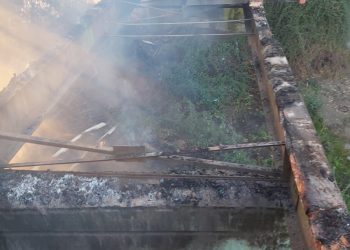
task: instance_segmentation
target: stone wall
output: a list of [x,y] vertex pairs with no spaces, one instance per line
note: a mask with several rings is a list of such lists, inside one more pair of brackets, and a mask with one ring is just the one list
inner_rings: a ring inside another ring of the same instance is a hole
[[273,36],[267,21],[262,1],[258,0],[251,0],[249,14],[254,20],[255,25],[254,30],[257,34],[254,45],[259,61],[263,77],[270,92],[270,101],[274,110],[275,118],[278,122],[275,129],[280,131],[280,136],[286,139],[286,159],[289,163],[292,174],[292,185],[295,189],[295,204],[304,232],[305,237],[310,249],[350,249],[350,218],[345,204],[341,196],[340,190],[337,186],[322,146],[317,136],[315,128],[297,88],[296,82],[287,60],[279,43]]

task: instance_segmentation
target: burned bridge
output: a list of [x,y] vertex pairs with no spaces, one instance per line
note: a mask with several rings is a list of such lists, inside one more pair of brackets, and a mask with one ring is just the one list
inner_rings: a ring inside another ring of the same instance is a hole
[[[0,94],[0,157],[1,161],[0,184],[0,249],[314,249],[350,249],[350,217],[308,112],[298,90],[296,81],[281,47],[269,28],[261,0],[234,0],[114,1],[92,1],[78,19],[70,18],[68,11],[48,4],[51,9],[48,16],[32,10],[30,18],[45,16],[45,24],[59,20],[59,25],[42,26],[41,19],[21,19],[28,29],[39,26],[38,33],[55,33],[54,39],[42,49],[36,38],[15,32],[5,24],[2,28],[11,39],[26,44],[32,51],[41,51],[26,67],[15,74]],[[0,4],[1,12],[16,17],[17,4]]]

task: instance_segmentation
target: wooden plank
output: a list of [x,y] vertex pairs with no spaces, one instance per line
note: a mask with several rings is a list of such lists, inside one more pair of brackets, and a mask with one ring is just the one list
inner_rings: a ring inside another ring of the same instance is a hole
[[148,158],[153,158],[157,157],[162,153],[145,153],[145,154],[137,156],[124,156],[109,158],[98,159],[86,160],[81,159],[67,160],[42,161],[40,162],[21,162],[5,164],[0,165],[0,168],[22,168],[27,167],[42,166],[63,165],[79,163],[83,164],[84,163],[95,163],[99,162],[118,161],[139,161]]
[[202,153],[211,152],[224,151],[228,151],[240,149],[258,148],[265,147],[284,146],[286,142],[280,141],[273,141],[269,142],[264,142],[246,143],[240,144],[224,145],[220,145],[212,146],[204,148],[198,148],[191,150],[182,150],[175,152],[178,154],[185,154]]
[[197,164],[206,165],[210,167],[210,168],[214,168],[232,170],[246,172],[252,172],[262,174],[266,174],[277,173],[278,171],[277,169],[258,166],[227,162],[207,159],[192,157],[188,156],[174,155],[170,155],[166,156],[158,156],[158,158],[171,160],[182,161]]
[[5,169],[18,168],[33,167],[40,166],[44,166],[63,165],[81,163],[90,163],[105,162],[112,161],[115,159],[106,158],[106,159],[86,160],[79,159],[71,160],[60,160],[52,161],[32,162],[22,162],[5,164],[1,164],[0,167],[1,168]]
[[4,132],[0,132],[0,139],[35,144],[55,147],[66,148],[76,150],[86,151],[95,153],[99,153],[111,155],[120,155],[118,149],[122,150],[122,152],[135,153],[139,153],[141,149],[145,148],[142,146],[133,147],[125,146],[112,147],[104,146],[91,146],[62,141],[54,139],[50,139],[34,136]]

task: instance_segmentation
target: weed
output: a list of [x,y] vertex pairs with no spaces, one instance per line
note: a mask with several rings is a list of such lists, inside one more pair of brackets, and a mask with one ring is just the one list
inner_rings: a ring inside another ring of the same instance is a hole
[[262,127],[258,130],[256,132],[252,132],[251,137],[250,136],[251,141],[266,141],[271,140],[271,136],[268,132],[265,126],[263,127]]
[[273,32],[282,44],[286,54],[295,69],[300,75],[314,73],[319,73],[323,74],[340,71],[344,68],[349,57],[349,53],[346,47],[349,37],[347,25],[349,18],[346,12],[350,4],[347,0],[308,0],[306,5],[302,5],[287,3],[280,1],[266,1],[265,6],[269,22]]

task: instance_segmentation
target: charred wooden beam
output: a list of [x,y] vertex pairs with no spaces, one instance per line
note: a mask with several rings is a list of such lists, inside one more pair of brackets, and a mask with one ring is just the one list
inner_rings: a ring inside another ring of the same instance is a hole
[[116,146],[112,147],[106,146],[92,146],[73,143],[54,139],[50,139],[41,137],[27,135],[21,134],[17,134],[5,132],[0,132],[0,139],[29,143],[47,146],[57,147],[90,152],[97,153],[112,155],[135,154],[139,154],[146,151],[144,146]]
[[228,151],[240,149],[258,148],[267,147],[284,146],[286,142],[280,141],[272,141],[270,142],[264,142],[244,143],[240,144],[224,145],[220,145],[212,146],[204,148],[198,148],[191,150],[186,150],[178,151],[177,153],[181,154],[202,153],[209,152]]

